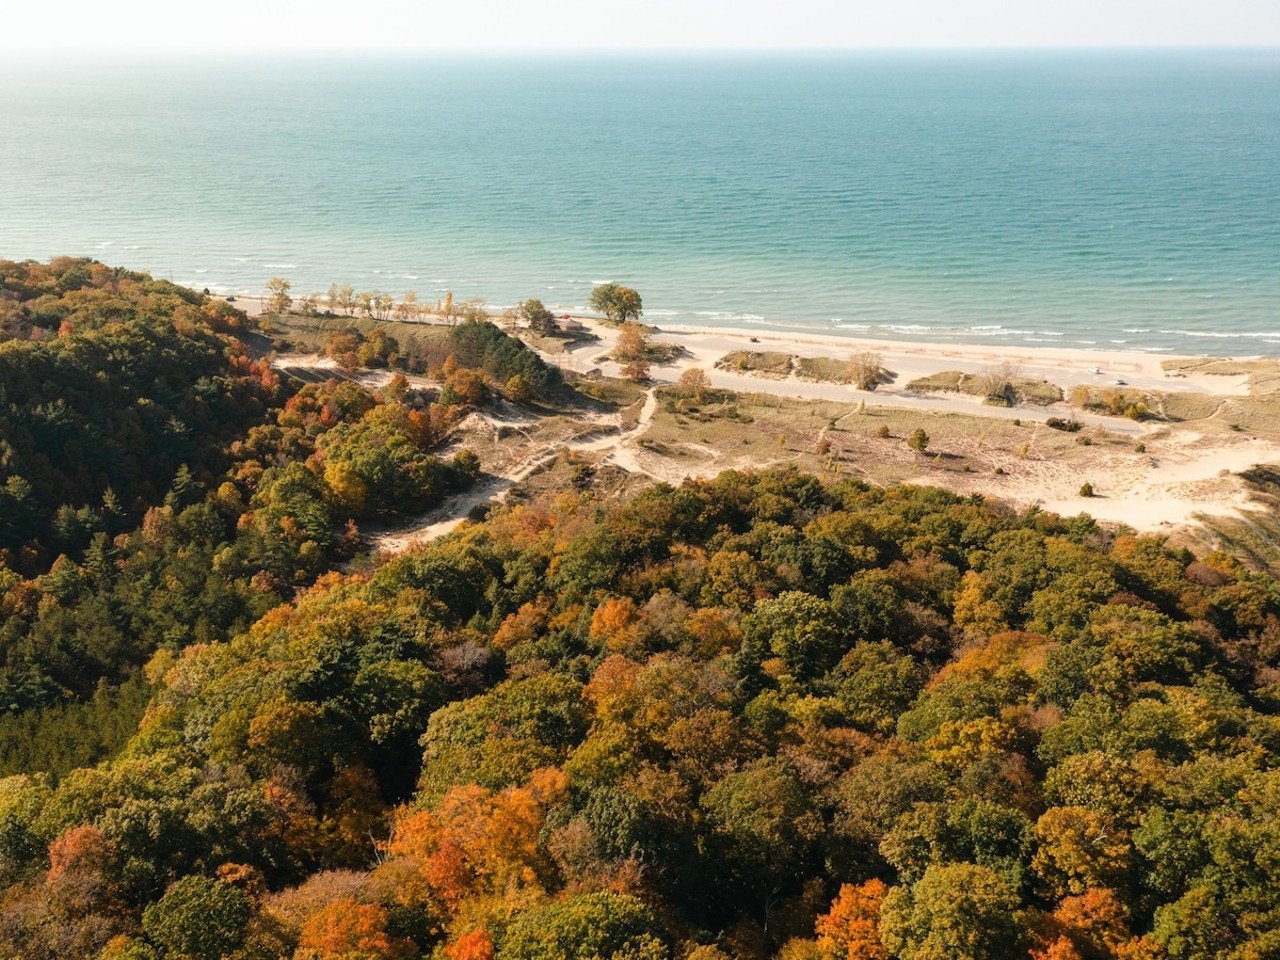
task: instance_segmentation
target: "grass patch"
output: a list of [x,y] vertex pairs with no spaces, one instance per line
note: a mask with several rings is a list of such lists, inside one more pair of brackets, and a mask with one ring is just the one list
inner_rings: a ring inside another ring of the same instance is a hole
[[262,318],[262,331],[288,349],[304,352],[322,352],[328,337],[335,333],[356,332],[366,337],[378,330],[396,339],[403,347],[409,343],[430,344],[442,344],[448,340],[450,327],[440,324],[416,323],[392,320],[382,321],[366,318],[337,316],[331,317],[288,314]]
[[1139,390],[1131,388],[1101,387],[1078,385],[1071,390],[1070,399],[1072,404],[1092,412],[1142,421],[1158,417],[1159,399]]
[[1063,400],[1063,390],[1048,380],[1029,378],[1001,371],[978,374],[949,370],[916,379],[907,384],[906,390],[919,393],[950,392],[983,398],[986,403],[1002,406],[1021,404],[1046,406]]
[[857,385],[862,389],[873,389],[877,386],[893,382],[896,375],[878,365],[878,359],[864,363],[827,357],[801,357],[796,360],[796,374],[799,379],[810,381]]
[[659,390],[658,397],[662,410],[682,423],[691,421],[705,423],[720,421],[731,421],[743,424],[751,423],[753,418],[740,407],[738,394],[731,391],[708,390],[699,403],[670,387]]
[[581,394],[606,404],[621,408],[630,406],[641,400],[647,391],[640,385],[628,380],[616,378],[591,378],[565,373],[566,381]]
[[1185,376],[1194,374],[1224,376],[1247,376],[1246,384],[1251,394],[1257,396],[1280,393],[1280,360],[1273,358],[1243,359],[1203,357],[1199,358],[1171,359],[1162,361],[1162,368],[1168,373],[1175,376]]
[[781,379],[791,376],[794,356],[780,352],[738,350],[727,353],[716,362],[715,366],[726,371],[742,373],[752,373],[760,376]]
[[1205,419],[1214,415],[1223,403],[1223,398],[1204,394],[1178,393],[1152,394],[1162,415],[1169,420],[1181,422]]

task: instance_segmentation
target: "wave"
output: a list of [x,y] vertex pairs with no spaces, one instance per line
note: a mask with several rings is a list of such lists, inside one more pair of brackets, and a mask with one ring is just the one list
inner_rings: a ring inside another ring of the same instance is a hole
[[1223,339],[1252,339],[1269,340],[1273,338],[1280,338],[1280,331],[1246,331],[1238,332],[1216,331],[1202,331],[1175,329],[1158,330],[1161,335],[1184,336],[1194,338]]

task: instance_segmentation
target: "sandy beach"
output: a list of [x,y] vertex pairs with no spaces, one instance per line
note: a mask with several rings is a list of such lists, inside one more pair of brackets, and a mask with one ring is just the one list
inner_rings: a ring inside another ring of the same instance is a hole
[[[782,351],[808,357],[844,359],[854,352],[869,351],[882,355],[886,367],[897,375],[894,383],[874,392],[878,399],[898,392],[910,380],[952,369],[975,371],[998,364],[1013,364],[1023,376],[1046,379],[1066,389],[1079,384],[1109,386],[1119,379],[1138,389],[1173,390],[1224,396],[1245,396],[1247,376],[1169,374],[1164,364],[1193,358],[1189,355],[1114,349],[1110,350],[891,340],[816,333],[795,334],[735,327],[650,324],[655,341],[675,343],[687,352],[674,363],[653,366],[655,380],[693,366],[706,366],[717,386],[730,387],[734,376],[713,369],[715,361],[734,350]],[[610,353],[617,330],[589,314],[570,317],[600,339],[598,343],[575,346],[561,354],[546,354],[547,358],[565,368],[585,372]],[[829,393],[810,389],[829,385],[741,376],[740,381],[759,382],[764,391],[830,400]],[[254,317],[263,314],[262,298],[245,294],[236,298],[236,305]],[[599,365],[607,373],[617,373],[608,362]],[[427,316],[421,322],[444,322],[439,318]],[[851,388],[841,385],[841,396],[848,396]]]

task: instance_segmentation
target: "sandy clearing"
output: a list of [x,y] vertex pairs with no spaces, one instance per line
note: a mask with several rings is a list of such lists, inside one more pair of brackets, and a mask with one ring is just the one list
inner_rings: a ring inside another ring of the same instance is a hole
[[469,489],[449,499],[438,507],[391,530],[370,534],[369,539],[374,551],[390,554],[402,552],[412,547],[433,541],[456,530],[474,509],[484,503],[501,503],[513,487],[564,452],[589,452],[612,451],[605,461],[618,460],[620,465],[632,472],[648,473],[633,460],[627,461],[635,443],[649,428],[657,409],[657,391],[652,389],[647,392],[636,424],[628,430],[621,430],[621,416],[615,418],[614,426],[592,433],[589,437],[566,443],[550,443],[528,455],[502,474],[479,481]]

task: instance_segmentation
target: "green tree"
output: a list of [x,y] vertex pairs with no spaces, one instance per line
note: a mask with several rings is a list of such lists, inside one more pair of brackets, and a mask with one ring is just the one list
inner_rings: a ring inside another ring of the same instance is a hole
[[840,657],[842,650],[842,635],[831,605],[822,599],[801,591],[789,591],[771,600],[761,601],[743,623],[744,632],[749,640],[759,643],[784,661],[792,674],[799,679],[810,680],[825,674]]
[[711,845],[727,868],[727,876],[737,888],[769,903],[787,881],[804,874],[807,868],[807,853],[822,824],[805,790],[795,774],[782,763],[773,759],[760,759],[741,771],[724,777],[707,792],[702,802],[713,830]]
[[543,336],[551,335],[558,330],[554,315],[539,299],[527,299],[518,305],[517,312],[521,320],[525,322],[532,331]]
[[881,936],[885,945],[898,960],[1014,960],[1023,956],[1023,932],[1018,914],[1019,899],[1009,882],[990,869],[971,864],[951,864],[930,866],[914,885],[894,887],[886,897],[881,915]]
[[607,283],[595,287],[590,295],[589,304],[592,309],[605,315],[608,320],[615,323],[633,322],[639,319],[643,312],[642,296],[633,289],[614,283]]
[[651,910],[635,897],[605,892],[599,892],[574,897],[566,901],[549,903],[517,915],[507,929],[496,952],[496,960],[666,960],[671,954],[661,939],[657,921]]
[[145,909],[141,925],[148,938],[172,957],[194,960],[219,960],[231,953],[242,943],[253,912],[252,902],[242,891],[218,880],[193,875],[183,878],[173,885],[160,900]]

